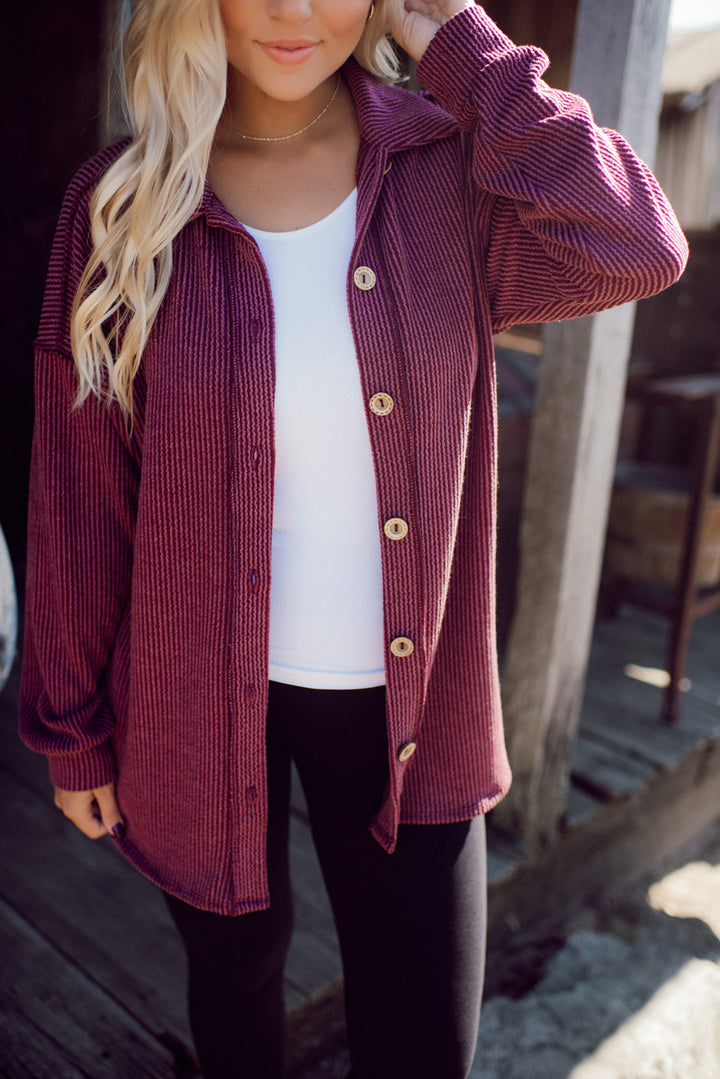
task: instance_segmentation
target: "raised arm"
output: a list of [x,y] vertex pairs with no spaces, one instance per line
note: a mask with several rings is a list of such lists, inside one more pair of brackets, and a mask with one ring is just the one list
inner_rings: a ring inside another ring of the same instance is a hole
[[397,0],[394,32],[419,62],[418,79],[457,121],[467,138],[468,169],[475,188],[475,231],[485,261],[494,333],[520,321],[546,321],[577,316],[658,292],[677,279],[687,259],[687,244],[673,212],[650,170],[618,133],[596,127],[588,104],[580,97],[550,88],[541,78],[549,62],[541,49],[515,46],[477,5],[459,0]]

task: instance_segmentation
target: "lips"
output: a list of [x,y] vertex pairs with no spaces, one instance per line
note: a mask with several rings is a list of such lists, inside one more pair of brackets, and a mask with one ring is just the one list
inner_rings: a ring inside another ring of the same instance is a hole
[[319,43],[306,39],[282,39],[258,43],[265,53],[272,59],[280,64],[292,66],[300,64],[312,57],[317,49]]

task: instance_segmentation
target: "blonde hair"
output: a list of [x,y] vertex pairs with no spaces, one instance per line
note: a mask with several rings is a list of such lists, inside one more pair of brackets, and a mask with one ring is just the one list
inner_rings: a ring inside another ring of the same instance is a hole
[[387,82],[397,82],[400,77],[400,66],[398,56],[388,35],[390,8],[392,4],[397,4],[397,0],[374,0],[374,9],[373,16],[368,22],[354,55],[360,64],[381,80]]
[[[124,41],[124,96],[132,140],[98,183],[89,207],[93,250],[78,287],[71,320],[72,348],[79,379],[76,407],[92,393],[109,401],[116,400],[128,422],[132,423],[132,386],[153,324],[167,290],[172,270],[172,243],[202,199],[212,142],[226,100],[227,64],[224,33],[217,0],[136,0]],[[375,0],[375,9],[355,52],[358,62],[384,82],[398,78],[397,58],[387,36],[388,0]]]

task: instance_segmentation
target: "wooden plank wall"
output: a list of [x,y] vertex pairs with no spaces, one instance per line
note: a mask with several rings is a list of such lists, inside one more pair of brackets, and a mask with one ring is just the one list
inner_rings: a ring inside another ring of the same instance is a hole
[[[720,78],[700,93],[689,95],[686,104],[678,94],[666,103],[661,120],[657,162],[657,174],[673,205],[683,227],[697,231],[715,228],[720,221]],[[688,162],[693,162],[693,167],[688,169]]]

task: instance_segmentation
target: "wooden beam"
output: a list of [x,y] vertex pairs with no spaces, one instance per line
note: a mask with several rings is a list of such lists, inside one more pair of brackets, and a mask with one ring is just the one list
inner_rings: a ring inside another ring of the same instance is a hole
[[[553,840],[565,806],[569,758],[576,732],[591,637],[634,314],[631,304],[592,317],[545,326],[520,538],[521,556],[517,604],[506,655],[503,688],[507,738],[516,783],[496,815],[505,828],[539,845]],[[579,0],[570,87],[590,100],[598,123],[621,130],[645,160],[653,158],[661,97],[660,78],[670,0]]]

